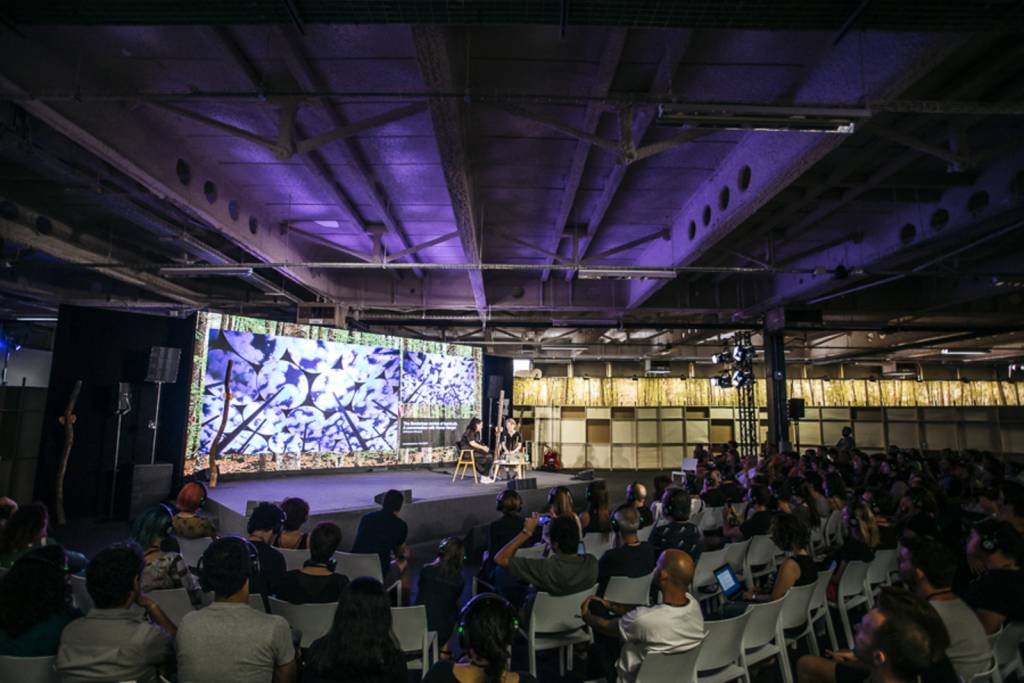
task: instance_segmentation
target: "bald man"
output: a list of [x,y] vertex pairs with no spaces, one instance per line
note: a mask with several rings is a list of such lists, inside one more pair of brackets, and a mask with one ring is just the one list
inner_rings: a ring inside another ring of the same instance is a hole
[[693,559],[686,553],[674,548],[660,553],[655,570],[655,580],[662,593],[662,603],[651,606],[627,605],[611,602],[595,596],[588,597],[581,607],[583,620],[599,634],[622,641],[622,648],[615,667],[618,680],[632,683],[647,653],[675,653],[687,651],[700,644],[704,636],[704,624],[698,601],[688,594],[695,569]]

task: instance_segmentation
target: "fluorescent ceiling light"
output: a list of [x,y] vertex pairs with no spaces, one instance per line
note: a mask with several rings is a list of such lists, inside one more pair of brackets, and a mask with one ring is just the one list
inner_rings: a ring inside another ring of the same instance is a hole
[[528,371],[532,369],[532,359],[523,359],[517,358],[513,360],[513,372]]
[[957,349],[943,348],[941,351],[941,355],[979,356],[992,354],[990,349]]
[[199,265],[197,266],[175,266],[163,267],[158,270],[160,275],[170,277],[202,277],[206,276],[237,277],[245,277],[253,274],[253,268],[225,265]]
[[605,268],[581,268],[578,272],[578,278],[585,280],[612,279],[668,280],[675,279],[677,275],[674,270],[658,269],[639,269],[623,268],[619,269]]
[[19,322],[37,322],[42,323],[57,322],[58,318],[55,316],[19,316],[14,319]]
[[339,221],[333,220],[317,220],[313,222],[315,222],[318,226],[326,228],[338,228],[340,225]]
[[779,131],[839,134],[852,134],[857,126],[852,118],[826,114],[800,113],[795,112],[787,113],[781,109],[777,113],[752,111],[748,112],[729,110],[704,110],[685,105],[660,105],[657,125],[731,130]]

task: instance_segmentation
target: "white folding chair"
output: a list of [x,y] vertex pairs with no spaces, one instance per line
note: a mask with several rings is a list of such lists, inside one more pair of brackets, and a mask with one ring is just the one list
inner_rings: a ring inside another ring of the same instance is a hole
[[725,554],[725,563],[729,565],[741,580],[745,581],[746,559],[750,544],[750,539],[729,543],[724,546]]
[[391,607],[392,629],[399,643],[400,648],[407,654],[414,653],[419,654],[419,658],[407,662],[408,669],[421,669],[421,678],[426,676],[427,672],[438,658],[438,633],[428,630],[426,607],[422,605],[407,607]]
[[777,547],[768,535],[756,535],[751,537],[745,558],[744,577],[748,588],[754,590],[757,578],[774,574],[776,567],[775,562]]
[[310,550],[286,549],[278,548],[277,550],[284,556],[287,570],[289,571],[302,569],[305,562],[310,559]]
[[830,646],[832,651],[837,651],[838,647],[836,635],[829,610],[827,599],[827,589],[834,572],[834,567],[819,573],[809,605],[807,618],[810,631],[809,647],[812,654],[819,655],[819,650],[815,626],[820,619],[824,619]]
[[[307,648],[317,639],[327,634],[333,623],[335,613],[337,609],[337,602],[294,604],[272,597],[268,597],[272,613],[284,617],[291,627],[301,633],[300,647]],[[260,603],[259,610],[263,611],[262,599],[258,596]],[[250,606],[252,601],[250,595]]]
[[61,679],[55,668],[56,656],[36,657],[20,657],[0,656],[0,681],[42,683],[60,683]]
[[749,619],[744,629],[742,639],[742,659],[744,668],[749,672],[749,666],[773,657],[777,657],[784,683],[792,683],[792,676],[790,671],[785,642],[781,626],[781,616],[786,596],[770,602],[749,604],[747,608]]
[[[596,558],[600,559],[605,552],[613,547],[615,538],[615,534],[612,532],[605,534],[598,532],[591,532],[584,535],[583,542],[586,553],[592,555]],[[520,555],[524,549],[522,549],[516,553]]]
[[831,546],[842,546],[842,513],[837,510],[833,510],[827,520],[824,529],[824,534],[826,545]]
[[650,525],[642,528],[638,530],[637,534],[638,538],[642,542],[648,542],[652,533],[656,526],[653,523]]
[[[351,580],[363,576],[370,577],[382,582],[383,578],[379,556],[372,553],[349,553],[338,551],[333,554],[336,561],[335,572],[346,576]],[[399,579],[389,586],[385,586],[386,591],[396,590],[398,598],[397,603],[401,605],[401,580]]]
[[159,605],[161,609],[172,622],[176,625],[180,625],[183,617],[194,609],[189,595],[185,588],[175,588],[171,589],[153,590],[145,593],[150,597]]
[[810,540],[812,556],[815,561],[821,561],[825,556],[826,544],[825,540],[824,529],[826,520],[819,520],[811,530]]
[[527,638],[529,666],[529,674],[536,676],[536,655],[539,651],[557,649],[559,654],[560,675],[564,675],[566,667],[572,671],[572,645],[576,643],[589,643],[591,639],[590,633],[584,629],[584,624],[579,614],[581,604],[589,596],[595,594],[597,585],[575,594],[555,597],[545,592],[538,592],[533,603],[527,629],[523,635]]
[[692,583],[692,593],[701,601],[715,598],[721,591],[713,571],[725,564],[726,550],[703,551],[697,562]]
[[702,643],[686,651],[678,653],[649,653],[645,655],[636,676],[635,683],[691,683],[695,674],[697,661]]
[[205,537],[196,539],[190,539],[175,537],[179,545],[180,553],[188,567],[196,567],[200,558],[208,546],[212,543],[213,539],[209,537]]
[[[787,645],[795,647],[799,640],[808,636],[814,641],[814,631],[809,619],[809,611],[811,602],[816,586],[816,582],[802,586],[795,586],[787,592],[780,617],[781,626]],[[792,635],[786,636],[786,631],[790,631]]]
[[898,551],[895,549],[881,549],[876,550],[874,559],[869,563],[866,580],[872,595],[876,595],[880,590],[882,585],[891,585],[890,573],[889,569],[893,562],[895,556],[898,564]]
[[751,683],[749,674],[743,663],[742,643],[744,630],[752,612],[748,610],[743,614],[733,618],[715,621],[704,621],[705,636],[697,658],[695,683],[723,683],[736,679],[744,679],[747,683]]
[[607,600],[628,605],[649,605],[649,600],[651,583],[653,579],[653,572],[647,575],[633,578],[621,576],[611,576],[602,596]]
[[708,507],[704,508],[702,517],[700,521],[699,528],[702,532],[714,531],[721,528],[723,524],[723,513],[724,507],[721,506],[717,507]]
[[[985,680],[995,683],[1002,683],[1002,677],[1000,672],[1000,668],[998,663],[993,655],[986,660],[985,664],[986,668],[972,675],[965,680],[965,683],[974,683]],[[964,680],[962,676],[960,680]]]
[[73,601],[76,607],[84,613],[86,613],[92,609],[93,605],[93,601],[87,590],[85,577],[77,575],[70,575],[70,581],[72,589]]
[[871,609],[872,601],[866,582],[868,563],[861,561],[851,561],[846,564],[838,584],[835,602],[830,601],[830,605],[836,607],[839,614],[847,646],[852,648],[853,642],[853,637],[849,613],[853,608],[864,605],[865,609]]
[[537,543],[532,546],[521,548],[517,550],[515,556],[518,557],[532,559],[541,559],[543,558],[546,547],[544,543]]
[[1020,646],[1024,639],[1024,622],[1010,622],[1004,624],[1000,630],[988,636],[1002,678],[1007,678],[1015,673],[1019,680],[1024,680],[1024,662],[1021,657]]

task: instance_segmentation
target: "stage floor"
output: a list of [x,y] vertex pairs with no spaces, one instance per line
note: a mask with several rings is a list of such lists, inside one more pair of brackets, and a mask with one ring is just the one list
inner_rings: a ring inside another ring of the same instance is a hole
[[[221,482],[208,493],[213,501],[241,515],[245,515],[248,501],[280,501],[287,497],[301,497],[309,503],[312,516],[359,510],[376,507],[373,497],[389,489],[412,489],[413,503],[438,500],[495,495],[507,486],[504,480],[488,485],[476,483],[469,477],[452,483],[450,474],[425,470],[389,470],[376,472],[315,474]],[[537,489],[545,491],[553,486],[576,484],[571,475],[531,470],[527,476],[537,479]]]

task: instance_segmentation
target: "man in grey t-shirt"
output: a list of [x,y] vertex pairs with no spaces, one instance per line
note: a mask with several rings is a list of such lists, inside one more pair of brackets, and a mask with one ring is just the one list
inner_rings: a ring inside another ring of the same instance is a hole
[[297,669],[290,628],[284,618],[254,610],[249,605],[249,580],[257,554],[250,544],[238,537],[225,537],[213,542],[203,554],[200,578],[203,589],[215,593],[215,602],[207,608],[187,614],[179,626],[176,641],[179,683],[296,683]]

